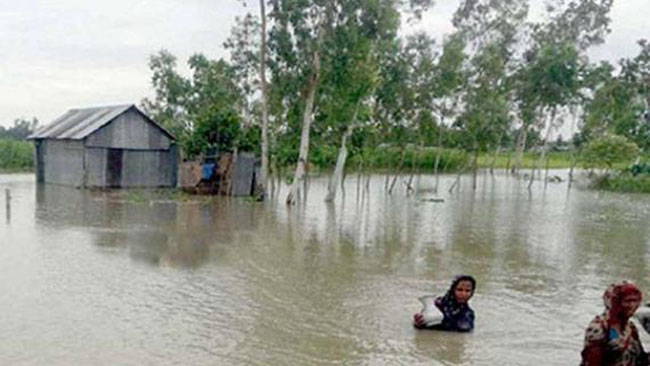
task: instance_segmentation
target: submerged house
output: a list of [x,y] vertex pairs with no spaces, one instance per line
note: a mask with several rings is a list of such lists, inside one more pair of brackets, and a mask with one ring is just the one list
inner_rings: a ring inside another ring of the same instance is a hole
[[151,119],[134,105],[122,105],[70,110],[49,124],[37,130],[27,138],[35,141],[36,153],[36,181],[82,187],[175,187],[177,183],[178,150],[175,144],[175,137]]

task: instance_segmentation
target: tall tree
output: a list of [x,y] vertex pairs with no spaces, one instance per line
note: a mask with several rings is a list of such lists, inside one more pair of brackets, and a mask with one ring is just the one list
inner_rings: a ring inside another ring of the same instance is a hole
[[[556,124],[556,118],[558,114],[558,109],[562,106],[570,105],[575,102],[579,86],[578,78],[581,66],[577,51],[571,44],[560,44],[558,45],[548,45],[541,50],[539,55],[528,70],[526,84],[532,88],[532,105],[536,108],[535,115],[540,122],[540,126],[547,131],[544,140],[544,144],[539,162],[544,160],[552,130],[559,128]],[[533,183],[535,173],[535,166],[531,175],[529,186]]]
[[261,22],[260,33],[261,37],[260,48],[260,64],[259,68],[260,72],[261,94],[261,110],[262,126],[261,151],[262,155],[261,160],[261,170],[259,180],[258,190],[261,191],[262,196],[266,196],[267,192],[267,187],[269,172],[269,122],[268,99],[268,85],[266,73],[267,69],[267,22],[265,0],[260,0],[260,16]]
[[[578,99],[581,86],[580,74],[587,60],[586,51],[589,47],[604,42],[604,37],[609,31],[609,14],[613,0],[584,0],[566,3],[562,0],[553,0],[546,2],[547,20],[540,23],[532,24],[532,38],[524,56],[520,71],[523,81],[520,85],[519,98],[522,114],[521,118],[524,122],[524,137],[529,128],[536,128],[540,131],[546,130],[543,147],[539,162],[544,159],[552,130],[561,127],[563,118],[556,119],[560,107],[575,104]],[[528,186],[533,184],[535,166]]]
[[340,146],[335,168],[329,184],[325,201],[329,202],[335,199],[338,187],[342,184],[343,173],[348,153],[347,143],[353,133],[369,115],[369,100],[380,81],[378,59],[385,44],[392,42],[396,35],[399,24],[399,12],[388,3],[374,2],[363,4],[348,2],[341,11],[345,14],[340,25],[328,40],[326,63],[324,70],[320,112],[328,129],[333,132],[334,136],[340,138]]
[[155,96],[153,100],[146,98],[142,101],[143,108],[153,119],[169,130],[177,137],[182,140],[190,133],[193,127],[186,110],[187,100],[191,86],[190,81],[181,76],[176,70],[177,62],[177,58],[168,51],[164,49],[149,57],[149,67],[152,72],[151,81],[155,91]]
[[285,72],[279,73],[274,73],[273,78],[287,77],[288,83],[292,83],[292,88],[284,91],[290,93],[298,92],[301,97],[297,98],[295,94],[283,96],[283,104],[290,103],[293,109],[302,109],[302,118],[299,154],[292,184],[286,200],[288,204],[294,204],[298,198],[301,185],[305,182],[309,147],[310,128],[313,120],[314,104],[318,87],[320,82],[322,49],[325,38],[330,30],[334,25],[336,10],[334,2],[298,2],[286,0],[270,0],[271,9],[269,16],[273,21],[269,42],[274,51],[274,64]]
[[195,156],[210,148],[217,148],[221,150],[230,150],[248,142],[243,138],[248,135],[241,128],[242,111],[245,104],[243,94],[236,82],[236,73],[234,68],[224,60],[211,60],[201,54],[196,54],[190,57],[188,64],[192,73],[191,78],[185,78],[176,72],[176,57],[164,50],[150,57],[150,67],[153,73],[152,80],[156,96],[154,100],[144,99],[142,103],[146,111],[158,122],[176,134],[185,153],[189,156]]
[[437,110],[438,117],[437,142],[437,149],[436,158],[434,164],[434,174],[436,178],[435,189],[437,193],[439,182],[439,166],[442,152],[443,134],[448,129],[447,121],[453,119],[464,86],[466,82],[465,61],[467,57],[465,50],[465,40],[461,33],[454,33],[447,38],[444,42],[442,54],[437,63],[434,73],[434,83],[435,91],[433,95],[434,101],[434,109]]
[[[224,45],[231,50],[231,61],[236,70],[237,81],[244,93],[248,106],[246,110],[251,124],[258,124],[261,128],[261,164],[260,175],[256,180],[256,194],[262,199],[266,196],[269,171],[269,127],[267,61],[268,57],[266,0],[259,0],[259,19],[251,14],[247,14],[244,18],[238,18],[235,25],[231,31],[231,36]],[[258,112],[252,107],[260,107]],[[257,114],[259,114],[259,123],[257,123]],[[242,2],[246,5],[246,1]]]
[[[504,55],[502,46],[498,43],[494,43],[486,45],[472,58],[471,83],[464,98],[465,110],[457,120],[455,125],[463,130],[465,135],[464,144],[466,149],[473,151],[473,169],[475,178],[477,171],[477,161],[479,152],[487,150],[489,146],[498,144],[501,138],[510,125],[510,121],[507,98],[507,91],[505,87],[506,58]],[[474,179],[472,188],[476,188],[476,178]]]
[[586,104],[586,113],[583,131],[585,138],[591,140],[607,133],[611,133],[623,136],[634,142],[641,148],[645,150],[650,149],[650,124],[648,117],[650,98],[650,44],[642,40],[638,42],[642,50],[636,57],[620,61],[620,72],[616,75],[612,66],[607,64],[593,70],[596,80],[592,85],[591,97]]
[[[390,5],[394,8],[405,5],[417,16],[421,11],[431,4],[431,0],[390,1],[380,2],[373,0],[354,2],[335,0],[320,2],[299,2],[287,0],[271,0],[270,4],[272,9],[269,15],[273,22],[270,39],[270,46],[274,51],[274,63],[276,68],[284,69],[281,75],[274,73],[274,79],[281,76],[290,78],[293,87],[286,91],[295,93],[284,100],[294,105],[290,108],[301,110],[302,116],[300,146],[296,168],[291,187],[286,200],[289,205],[295,203],[306,177],[310,134],[317,94],[321,83],[321,75],[324,65],[330,62],[324,48],[337,33],[339,29],[346,26],[346,19],[358,15],[341,10],[353,8],[361,19],[371,24],[381,15],[374,11],[382,11],[383,7],[376,4]],[[299,98],[296,98],[295,91],[299,91]]]

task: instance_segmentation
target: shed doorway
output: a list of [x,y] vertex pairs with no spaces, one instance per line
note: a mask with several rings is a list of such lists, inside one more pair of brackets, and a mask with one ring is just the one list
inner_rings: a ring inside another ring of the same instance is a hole
[[123,161],[123,149],[108,149],[106,164],[106,186],[113,188],[117,188],[121,186],[122,171]]

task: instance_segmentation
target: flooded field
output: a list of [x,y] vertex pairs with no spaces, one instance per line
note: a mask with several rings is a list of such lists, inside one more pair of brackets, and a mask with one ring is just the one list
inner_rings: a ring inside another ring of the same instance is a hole
[[[470,177],[464,178],[458,192],[447,192],[455,177],[442,177],[440,196],[433,194],[434,177],[422,176],[417,194],[407,197],[402,187],[390,197],[384,193],[385,176],[372,176],[368,191],[357,189],[357,177],[349,176],[343,200],[340,195],[332,206],[324,203],[327,178],[312,179],[306,201],[289,209],[284,203],[284,190],[276,202],[259,203],[244,199],[189,197],[167,192],[121,191],[89,191],[53,185],[37,186],[32,175],[0,175],[0,365],[547,365],[578,365],[585,324],[602,309],[601,293],[611,281],[627,278],[637,281],[645,292],[650,293],[650,195],[628,195],[569,189],[566,183],[539,183],[529,192],[525,182],[506,176],[480,175],[476,191],[471,190]],[[469,335],[413,330],[410,316],[420,308],[417,296],[444,292],[456,273],[475,274],[479,289],[471,302],[477,314],[476,330]],[[5,189],[10,189],[12,198],[9,211],[5,203]]]

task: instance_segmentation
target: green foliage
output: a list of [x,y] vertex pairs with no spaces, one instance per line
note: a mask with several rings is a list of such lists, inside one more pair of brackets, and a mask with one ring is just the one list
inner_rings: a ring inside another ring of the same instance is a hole
[[591,46],[603,43],[606,35],[610,32],[609,26],[610,20],[609,14],[613,4],[613,0],[591,0],[573,1],[567,2],[563,0],[552,0],[546,2],[546,9],[551,20],[542,26],[535,36],[537,42],[542,43],[555,42],[572,44],[581,50],[585,50]]
[[[405,150],[406,165],[411,167],[416,157],[424,170],[433,167],[438,143],[444,146],[441,168],[451,171],[466,163],[469,150],[489,156],[481,164],[491,161],[491,152],[498,147],[511,147],[525,129],[528,147],[541,144],[549,114],[558,126],[567,108],[585,111],[584,128],[576,134],[574,148],[586,147],[585,160],[591,166],[611,167],[630,156],[632,146],[604,133],[621,135],[645,149],[650,149],[650,124],[642,118],[650,101],[650,46],[642,41],[639,56],[621,61],[620,73],[609,64],[587,65],[586,49],[602,42],[607,31],[612,0],[546,1],[546,16],[536,23],[528,21],[529,0],[461,0],[453,19],[454,30],[439,47],[427,34],[399,35],[402,15],[415,19],[434,2],[430,0],[344,0],[322,1],[268,0],[268,98],[271,160],[281,169],[297,164],[304,115],[312,118],[308,158],[313,168],[328,169],[334,166],[342,136],[348,136],[349,165],[375,169],[396,169]],[[211,60],[200,54],[189,58],[190,78],[176,72],[176,58],[164,50],[150,58],[155,99],[143,101],[152,117],[176,134],[187,154],[196,155],[208,148],[259,150],[260,139],[259,80],[261,27],[257,17],[250,15],[238,19],[225,46],[230,52],[230,61]],[[313,107],[305,115],[309,95],[315,95]],[[417,146],[428,146],[416,154]]]
[[606,168],[611,169],[615,163],[624,162],[629,162],[638,155],[638,149],[637,145],[626,138],[622,136],[610,134],[606,134],[589,142],[584,150],[582,158],[587,168]]
[[466,110],[455,122],[455,126],[465,133],[461,140],[464,147],[469,150],[483,150],[490,146],[499,144],[501,138],[510,127],[510,121],[507,96],[504,82],[506,62],[499,44],[494,43],[487,46],[472,59],[473,82],[465,96]]
[[445,40],[442,53],[439,59],[435,72],[435,97],[443,97],[448,96],[453,93],[466,82],[465,78],[466,76],[463,64],[468,56],[465,53],[465,40],[460,33],[454,33]]
[[186,152],[191,156],[201,153],[208,149],[216,148],[220,151],[229,151],[235,147],[240,137],[241,129],[240,105],[242,98],[240,91],[234,81],[234,70],[228,63],[222,60],[213,61],[200,54],[191,56],[188,63],[193,73],[191,82],[192,94],[188,99],[187,110],[193,121],[193,128],[186,143]]
[[202,110],[195,123],[195,127],[188,138],[184,142],[184,151],[190,156],[195,156],[209,149],[215,148],[219,151],[229,151],[233,147],[233,143],[238,136],[239,128],[239,116],[232,111],[226,109],[210,108],[211,109]]
[[191,83],[176,72],[177,58],[166,50],[161,50],[156,54],[149,57],[149,67],[152,72],[152,76],[151,81],[155,91],[155,100],[143,99],[142,104],[144,109],[156,122],[160,124],[182,141],[185,136],[191,129],[191,122],[185,108],[190,92]]
[[0,171],[23,171],[32,170],[34,166],[34,147],[32,142],[23,140],[35,130],[38,124],[38,120],[34,117],[31,121],[22,119],[15,119],[12,127],[8,128],[0,127]]
[[636,164],[631,165],[628,170],[633,176],[641,175],[645,175],[650,176],[650,163],[640,163]]
[[530,65],[524,77],[525,92],[531,100],[532,105],[551,107],[569,104],[576,95],[578,88],[578,74],[580,66],[578,62],[578,54],[575,48],[569,44],[551,44],[543,47]]
[[639,44],[641,48],[639,55],[632,59],[625,59],[621,61],[621,73],[613,76],[613,69],[611,65],[605,64],[591,70],[591,87],[594,96],[587,101],[585,106],[586,112],[584,134],[588,140],[607,132],[625,136],[646,151],[650,149],[650,123],[648,107],[650,100],[650,45],[644,40],[640,40]]
[[24,171],[33,169],[34,165],[34,148],[32,143],[27,141],[19,141],[7,139],[0,139],[0,171]]
[[156,91],[156,98],[152,101],[145,99],[142,104],[152,118],[174,133],[179,140],[184,152],[191,157],[200,154],[208,149],[216,148],[220,151],[229,151],[243,144],[250,149],[250,142],[257,139],[254,135],[260,131],[250,127],[244,128],[245,99],[240,88],[236,83],[238,76],[236,69],[223,60],[211,60],[201,54],[192,55],[187,61],[193,76],[188,80],[176,72],[176,58],[164,50],[150,57],[150,67],[153,73],[152,83]]
[[311,165],[321,169],[327,169],[335,166],[338,154],[338,147],[335,145],[329,145],[325,144],[316,146],[310,150],[309,160]]

